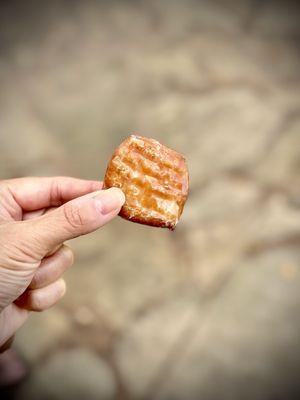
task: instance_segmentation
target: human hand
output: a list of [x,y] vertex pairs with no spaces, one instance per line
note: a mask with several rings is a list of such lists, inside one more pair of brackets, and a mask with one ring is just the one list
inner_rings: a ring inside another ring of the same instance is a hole
[[65,293],[65,283],[61,277],[62,273],[73,263],[73,255],[71,249],[64,245],[64,241],[92,232],[108,222],[118,214],[125,200],[124,195],[120,189],[114,188],[101,191],[102,183],[93,181],[87,181],[64,177],[53,178],[25,178],[9,180],[0,182],[0,347],[9,339],[26,320],[30,311],[42,311],[54,305]]

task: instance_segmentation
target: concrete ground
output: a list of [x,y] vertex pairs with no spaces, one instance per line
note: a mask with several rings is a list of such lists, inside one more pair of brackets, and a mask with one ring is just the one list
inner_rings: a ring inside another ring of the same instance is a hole
[[102,179],[107,161],[116,145],[132,131],[153,137],[186,155],[191,174],[191,191],[183,216],[175,232],[141,226],[118,219],[94,234],[72,241],[77,263],[66,275],[68,291],[61,303],[43,314],[33,315],[16,337],[15,347],[30,366],[30,376],[21,386],[10,391],[14,399],[124,399],[279,400],[295,398],[299,394],[300,342],[300,44],[299,11],[296,2],[235,0],[133,1],[0,2],[0,178],[34,175],[70,175],[90,179]]

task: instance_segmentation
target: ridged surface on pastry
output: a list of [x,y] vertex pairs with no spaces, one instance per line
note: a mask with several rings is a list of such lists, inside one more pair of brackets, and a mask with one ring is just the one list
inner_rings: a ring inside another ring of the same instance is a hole
[[186,161],[182,155],[153,139],[134,135],[131,136],[124,140],[114,153],[108,165],[104,180],[104,188],[115,187],[121,188],[126,197],[126,201],[120,212],[120,216],[132,221],[153,226],[170,228],[168,229],[174,229],[182,213],[183,209],[188,193],[188,185],[189,181]]

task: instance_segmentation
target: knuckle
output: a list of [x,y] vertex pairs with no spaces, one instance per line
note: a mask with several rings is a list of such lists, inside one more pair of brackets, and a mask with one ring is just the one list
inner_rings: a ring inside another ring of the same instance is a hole
[[64,216],[67,222],[67,223],[71,228],[76,229],[84,227],[85,223],[84,219],[82,216],[81,211],[77,206],[70,204],[66,204],[63,208]]
[[74,254],[73,252],[69,247],[65,246],[64,247],[63,253],[66,261],[67,266],[68,265],[69,266],[73,265],[74,261]]
[[50,198],[50,204],[53,205],[58,206],[62,204],[63,202],[62,190],[59,177],[55,177],[57,178],[54,178],[50,186],[49,196]]
[[32,291],[30,294],[30,307],[32,311],[40,312],[46,309],[47,308],[45,305],[43,297],[39,292]]
[[68,247],[67,247],[65,251],[65,256],[67,260],[67,264],[69,265],[73,265],[74,263],[74,254],[72,250]]

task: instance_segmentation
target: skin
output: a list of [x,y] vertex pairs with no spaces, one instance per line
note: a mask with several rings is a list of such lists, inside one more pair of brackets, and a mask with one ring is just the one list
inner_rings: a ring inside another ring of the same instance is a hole
[[62,298],[66,290],[66,284],[61,277],[64,271],[72,265],[74,260],[72,250],[64,244],[65,241],[94,231],[113,219],[119,212],[125,200],[124,194],[120,189],[114,188],[102,190],[102,182],[88,181],[65,177],[54,177],[52,178],[28,178],[0,181],[0,348],[4,349],[10,339],[26,320],[31,311],[43,311],[52,306]]

